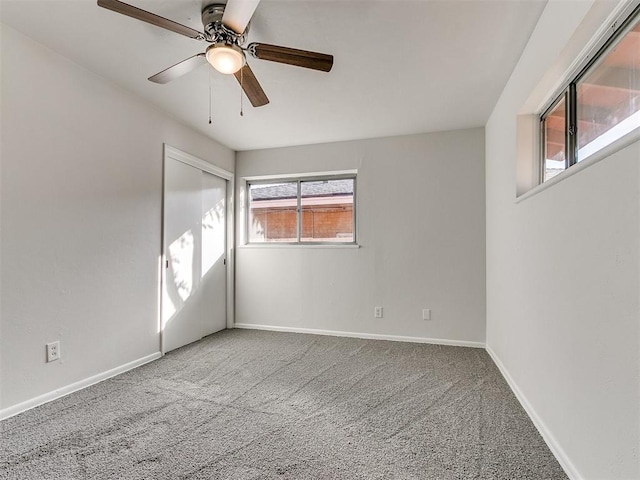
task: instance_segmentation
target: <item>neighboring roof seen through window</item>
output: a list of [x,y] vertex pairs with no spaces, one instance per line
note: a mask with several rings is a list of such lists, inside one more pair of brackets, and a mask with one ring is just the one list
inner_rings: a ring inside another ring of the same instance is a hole
[[[353,179],[345,179],[343,180],[321,181],[305,181],[301,183],[301,196],[304,198],[322,196],[320,197],[349,195],[353,195]],[[276,199],[297,198],[297,183],[281,183],[279,184],[255,184],[251,186],[251,197],[253,201]]]

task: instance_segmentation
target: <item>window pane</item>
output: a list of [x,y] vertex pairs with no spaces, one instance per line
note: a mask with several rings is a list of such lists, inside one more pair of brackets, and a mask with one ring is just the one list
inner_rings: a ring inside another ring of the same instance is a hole
[[566,136],[565,133],[566,103],[564,95],[561,100],[557,103],[543,120],[544,136],[544,176],[543,181],[546,181],[560,173],[565,169]]
[[301,181],[302,231],[300,240],[310,242],[354,242],[353,223],[354,179],[341,179],[339,180],[313,181]]
[[640,127],[640,20],[635,23],[630,32],[623,36],[614,47],[601,58],[577,83],[578,152],[578,161],[584,159],[630,132]]
[[297,182],[284,182],[271,184],[252,184],[248,185],[249,201],[249,215],[248,236],[249,242],[297,242]]

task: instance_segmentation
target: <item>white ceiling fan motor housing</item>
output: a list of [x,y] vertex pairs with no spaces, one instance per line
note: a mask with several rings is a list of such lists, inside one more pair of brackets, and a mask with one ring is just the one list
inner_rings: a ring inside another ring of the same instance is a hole
[[202,11],[201,17],[205,33],[206,40],[213,43],[226,43],[226,44],[242,46],[244,43],[249,30],[249,23],[242,34],[238,34],[223,25],[222,20],[225,8],[225,4],[212,4],[205,7]]

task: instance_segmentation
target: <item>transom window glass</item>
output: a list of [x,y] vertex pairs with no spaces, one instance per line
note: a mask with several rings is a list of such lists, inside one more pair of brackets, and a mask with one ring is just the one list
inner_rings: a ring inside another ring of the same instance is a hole
[[543,180],[546,181],[555,176],[566,168],[566,150],[567,148],[565,130],[566,118],[566,106],[565,95],[563,95],[552,108],[548,115],[546,116],[544,124],[544,137],[545,141],[544,148],[544,175]]
[[355,188],[355,177],[346,178],[302,179],[268,183],[256,182],[249,182],[247,186],[248,194],[248,239],[250,243],[355,243],[355,219],[354,210]]
[[580,73],[569,83],[563,93],[541,116],[541,129],[543,138],[542,181],[548,180],[567,168],[587,158],[632,132],[640,130],[640,5],[635,10]]
[[576,161],[581,161],[609,144],[640,127],[640,17],[634,27],[609,51],[600,58],[577,82],[578,153]]

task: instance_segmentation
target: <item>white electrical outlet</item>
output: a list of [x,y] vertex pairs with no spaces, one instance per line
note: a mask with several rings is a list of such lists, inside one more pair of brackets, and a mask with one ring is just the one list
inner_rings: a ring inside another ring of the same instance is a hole
[[383,316],[383,307],[379,306],[381,307],[375,307],[374,310],[374,317],[377,318],[382,318]]
[[46,344],[47,360],[47,362],[51,362],[54,361],[59,360],[60,356],[60,341],[56,341],[51,343]]
[[429,309],[423,309],[422,312],[422,316],[423,320],[428,321],[426,320],[431,320],[431,310]]

